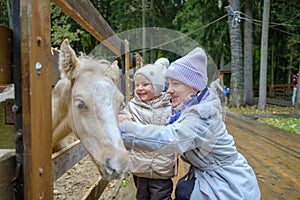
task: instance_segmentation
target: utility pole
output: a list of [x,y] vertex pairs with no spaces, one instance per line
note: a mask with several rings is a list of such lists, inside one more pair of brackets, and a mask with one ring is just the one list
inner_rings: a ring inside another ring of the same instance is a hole
[[145,21],[145,0],[142,0],[142,55],[144,62],[146,58],[145,52],[146,44],[146,36]]

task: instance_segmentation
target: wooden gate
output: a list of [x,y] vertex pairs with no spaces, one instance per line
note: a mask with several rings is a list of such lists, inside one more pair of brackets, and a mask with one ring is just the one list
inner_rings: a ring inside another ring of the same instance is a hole
[[[16,142],[20,146],[25,148],[16,148],[17,157],[23,156],[24,182],[24,193],[19,195],[19,199],[53,199],[53,181],[71,167],[87,153],[79,142],[70,147],[71,154],[75,154],[76,159],[71,159],[69,163],[65,163],[63,167],[59,161],[63,156],[67,156],[67,152],[56,156],[52,162],[51,141],[52,136],[51,123],[51,63],[50,14],[50,0],[12,0],[13,10],[14,26],[13,30],[14,38],[14,58],[15,72],[14,76],[15,84],[15,105],[16,131],[23,135],[23,142],[20,140]],[[116,34],[98,12],[91,2],[86,0],[52,0],[53,2],[76,21],[93,36],[107,47],[118,56],[123,58],[124,67],[126,76],[123,83],[127,101],[129,100],[128,75],[130,60],[129,50],[127,41],[122,41],[117,37],[112,41],[108,42],[104,40]]]

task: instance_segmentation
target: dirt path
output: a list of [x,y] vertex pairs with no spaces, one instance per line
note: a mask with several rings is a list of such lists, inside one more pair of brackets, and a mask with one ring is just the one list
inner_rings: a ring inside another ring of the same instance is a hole
[[232,113],[228,112],[226,119],[226,123],[230,134],[234,136],[237,148],[247,159],[252,167],[253,167],[258,179],[262,194],[262,199],[300,199],[300,135],[290,133],[270,126],[264,125],[254,120]]

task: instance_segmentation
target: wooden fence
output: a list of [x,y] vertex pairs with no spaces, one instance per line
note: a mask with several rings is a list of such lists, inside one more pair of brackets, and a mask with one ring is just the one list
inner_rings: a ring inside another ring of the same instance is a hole
[[[293,84],[272,84],[267,86],[267,97],[272,98],[281,98],[285,99],[286,98],[290,98],[292,96],[293,90]],[[253,88],[254,94],[254,96],[258,97],[259,95],[259,87],[255,87]]]
[[[17,154],[23,156],[24,184],[24,194],[21,189],[16,199],[53,199],[53,180],[55,180],[87,154],[80,142],[73,144],[57,154],[52,155],[51,144],[52,132],[50,124],[52,120],[51,117],[51,55],[50,51],[51,47],[50,30],[50,0],[12,0],[13,14],[14,54],[13,58],[15,68],[14,72],[15,90],[15,106],[16,132],[23,134],[23,142],[18,142],[25,148],[21,149],[15,149]],[[114,32],[89,0],[51,0],[60,8],[77,22],[94,37],[106,46],[119,57],[122,57],[122,66],[126,75],[123,84],[127,102],[129,99],[128,77],[129,65],[131,64],[129,52],[128,43],[116,37]],[[94,191],[98,190],[97,195],[100,195],[108,182],[104,180],[100,180],[98,184],[96,182]],[[105,41],[106,39],[114,36],[114,40]],[[41,68],[40,72],[37,68]]]

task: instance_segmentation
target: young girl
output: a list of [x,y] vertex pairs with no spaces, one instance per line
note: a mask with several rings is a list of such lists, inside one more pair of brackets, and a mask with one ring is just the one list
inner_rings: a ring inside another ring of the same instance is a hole
[[[134,97],[128,104],[119,116],[119,120],[125,119],[129,119],[142,124],[146,124],[165,125],[171,112],[170,96],[162,92],[165,85],[164,72],[167,70],[161,65],[148,64],[137,71],[134,76],[135,88]],[[171,196],[173,187],[172,178],[176,173],[177,160],[177,156],[173,154],[162,155],[155,152],[149,152],[142,149],[134,149],[130,151],[130,157],[129,166],[130,170],[133,174],[134,180],[137,189],[136,200],[171,200]]]

